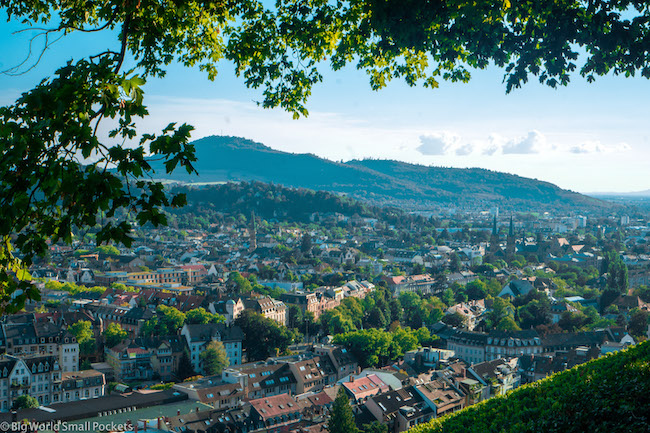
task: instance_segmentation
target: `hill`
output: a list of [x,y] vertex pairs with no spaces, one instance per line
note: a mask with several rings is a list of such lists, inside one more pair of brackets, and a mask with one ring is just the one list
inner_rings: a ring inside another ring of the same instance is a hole
[[[509,174],[482,169],[467,169],[431,167],[389,160],[356,160],[340,163],[324,159],[311,154],[295,154],[279,151],[249,140],[235,137],[211,136],[195,141],[197,160],[195,166],[200,176],[190,176],[180,170],[165,179],[187,182],[259,181],[278,183],[282,185],[343,193],[368,201],[379,203],[431,205],[452,203],[457,206],[474,207],[499,206],[505,209],[548,211],[562,209],[604,209],[613,205],[600,200],[562,189],[552,184]],[[157,173],[165,173],[162,163],[151,161]]]
[[547,432],[568,433],[601,432],[614,433],[650,431],[650,342],[644,342],[626,350],[586,363],[537,382],[518,388],[504,397],[497,397],[447,416],[413,428],[408,433],[504,433]]
[[185,185],[173,188],[174,192],[186,193],[188,205],[170,212],[180,215],[189,214],[199,215],[209,210],[229,215],[249,215],[253,212],[264,219],[276,219],[282,221],[309,222],[312,214],[317,212],[322,214],[337,213],[349,216],[357,215],[361,217],[375,218],[393,225],[406,224],[414,220],[422,224],[423,219],[394,208],[373,206],[346,196],[339,195],[324,191],[315,191],[303,188],[290,188],[279,185],[253,181],[249,182],[243,181],[197,187]]

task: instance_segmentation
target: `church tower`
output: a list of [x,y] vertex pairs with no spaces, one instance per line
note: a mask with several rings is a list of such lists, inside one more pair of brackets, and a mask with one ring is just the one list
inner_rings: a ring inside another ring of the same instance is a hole
[[515,245],[515,239],[514,230],[513,217],[511,214],[510,220],[509,233],[508,233],[506,249],[506,255],[508,262],[514,258],[516,250]]

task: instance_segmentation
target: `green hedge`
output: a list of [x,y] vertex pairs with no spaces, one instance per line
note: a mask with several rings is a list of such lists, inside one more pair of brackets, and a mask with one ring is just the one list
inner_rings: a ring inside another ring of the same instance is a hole
[[409,433],[490,433],[552,432],[563,433],[600,432],[604,433],[625,432],[650,432],[650,342],[644,342],[626,350],[591,361],[537,382],[523,386],[501,397],[496,397],[447,416],[412,428]]

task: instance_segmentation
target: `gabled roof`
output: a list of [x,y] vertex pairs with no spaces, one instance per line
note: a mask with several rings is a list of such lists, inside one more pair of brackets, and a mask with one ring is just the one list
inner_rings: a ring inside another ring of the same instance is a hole
[[185,327],[187,330],[190,337],[190,341],[194,343],[199,342],[207,342],[216,337],[222,342],[235,341],[242,341],[244,337],[243,331],[237,326],[227,326],[221,323],[211,323],[207,324],[186,324]]
[[363,399],[369,396],[375,395],[388,390],[388,387],[375,373],[367,376],[358,378],[352,381],[342,383],[342,385],[356,400]]
[[409,386],[398,390],[391,391],[371,397],[370,400],[374,401],[381,409],[384,415],[389,415],[396,412],[401,408],[405,406],[409,406],[412,407],[418,403],[422,403],[423,401],[422,397],[417,393],[413,387]]
[[252,407],[263,420],[265,420],[277,417],[287,416],[290,414],[300,413],[302,409],[302,405],[294,400],[289,394],[282,394],[274,396],[266,397],[249,401]]

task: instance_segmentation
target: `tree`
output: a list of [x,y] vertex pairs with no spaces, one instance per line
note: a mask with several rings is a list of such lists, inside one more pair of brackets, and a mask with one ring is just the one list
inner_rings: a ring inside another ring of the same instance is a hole
[[309,233],[305,233],[302,237],[300,249],[303,254],[306,255],[310,253],[312,248],[312,241],[311,237]]
[[228,286],[233,289],[234,292],[238,294],[247,293],[252,291],[252,286],[249,280],[245,279],[239,272],[235,271],[229,274],[227,282]]
[[163,336],[168,335],[175,335],[185,322],[186,318],[185,314],[173,307],[169,307],[164,305],[159,305],[156,310],[156,316],[146,322],[142,328],[142,334],[147,335]]
[[369,313],[365,321],[366,325],[373,328],[385,329],[388,324],[388,320],[385,316],[381,309],[375,306]]
[[331,433],[360,433],[355,423],[352,408],[350,404],[350,400],[346,393],[345,388],[341,386],[338,391],[330,412],[329,418],[327,422],[327,430]]
[[185,323],[190,324],[199,324],[216,323],[220,323],[225,322],[225,318],[218,314],[212,314],[201,307],[199,308],[190,310],[186,314],[186,319]]
[[113,245],[99,245],[96,250],[100,253],[106,255],[119,255],[120,251]]
[[204,375],[211,375],[220,374],[224,368],[228,366],[229,362],[224,345],[219,341],[212,341],[206,346],[205,350],[200,353],[199,357],[202,364]]
[[483,281],[477,279],[473,281],[466,284],[465,287],[465,291],[469,300],[477,300],[484,299],[487,295],[488,291],[487,286]]
[[262,360],[272,356],[276,356],[286,350],[296,337],[296,333],[272,320],[267,318],[251,310],[244,310],[234,323],[241,328],[244,333],[245,337],[243,345],[249,360]]
[[110,323],[107,327],[103,334],[105,345],[110,348],[120,343],[127,337],[127,333],[119,324],[115,323]]
[[[323,79],[319,69],[327,60],[334,71],[353,63],[368,74],[372,89],[384,88],[391,79],[403,79],[409,84],[437,88],[440,80],[469,81],[471,68],[485,69],[491,62],[505,69],[506,92],[523,85],[532,75],[551,87],[568,84],[571,72],[578,70],[589,81],[609,73],[650,77],[650,60],[646,55],[646,26],[650,15],[645,2],[524,2],[460,1],[450,5],[445,2],[409,1],[406,7],[402,1],[343,0],[339,2],[282,0],[269,9],[259,0],[228,2],[162,2],[158,0],[65,2],[57,0],[1,0],[9,19],[45,28],[41,35],[106,32],[116,36],[115,46],[68,63],[34,89],[23,94],[13,105],[0,109],[0,136],[4,157],[0,169],[0,203],[3,209],[0,221],[0,280],[5,310],[17,312],[27,299],[38,299],[40,292],[25,279],[24,271],[38,257],[46,254],[48,241],[72,243],[72,229],[98,226],[97,243],[132,244],[130,214],[141,224],[165,225],[168,219],[160,207],[184,205],[183,194],[168,196],[160,182],[150,181],[155,176],[146,154],[162,159],[167,173],[180,166],[193,174],[194,148],[188,143],[192,126],[170,124],[157,135],[137,132],[135,121],[147,115],[142,86],[147,78],[165,76],[165,67],[175,60],[185,66],[197,66],[214,80],[219,60],[229,59],[248,87],[263,88],[262,107],[282,107],[297,116],[308,114],[304,104],[314,85]],[[131,58],[132,70],[124,71],[124,59]],[[105,140],[98,132],[104,127],[110,132]],[[579,52],[586,59],[578,66]],[[20,64],[12,73],[22,73]]]
[[363,424],[362,428],[362,432],[365,433],[388,433],[388,426],[378,421],[374,421],[371,423],[367,424]]
[[650,312],[636,308],[631,311],[630,318],[628,324],[628,328],[631,334],[637,337],[646,336],[648,331],[648,325],[650,322]]
[[188,350],[186,348],[183,352],[179,361],[178,368],[176,374],[180,380],[184,380],[195,375]]
[[14,400],[13,409],[23,409],[38,408],[40,405],[36,398],[28,395],[20,395]]
[[447,314],[443,317],[442,316],[442,321],[446,324],[450,326],[460,328],[460,327],[464,327],[466,324],[465,317],[459,313],[457,312],[453,312],[455,313]]
[[290,304],[287,310],[287,326],[290,328],[297,328],[301,323],[303,319],[303,314],[301,309],[295,304]]
[[68,327],[68,331],[74,336],[79,344],[80,353],[83,355],[89,355],[94,353],[96,349],[95,344],[95,340],[90,321],[85,321],[81,320],[73,324]]
[[460,258],[456,252],[453,252],[449,257],[449,270],[452,272],[459,272],[462,266]]

